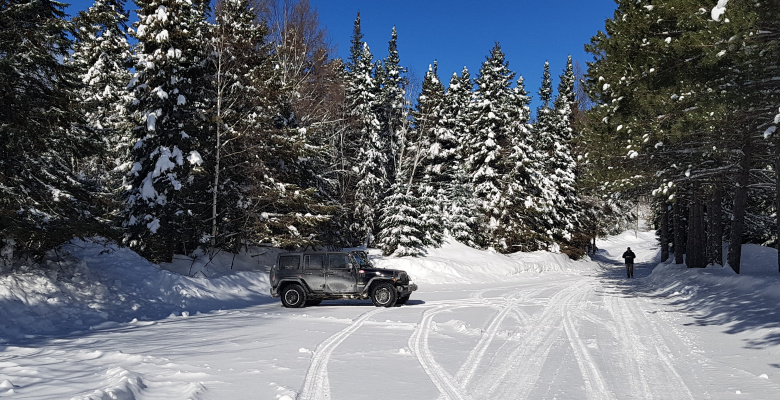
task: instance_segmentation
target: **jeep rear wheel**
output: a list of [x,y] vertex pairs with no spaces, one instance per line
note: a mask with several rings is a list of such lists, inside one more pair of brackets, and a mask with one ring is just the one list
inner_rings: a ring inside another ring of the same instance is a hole
[[303,289],[300,285],[296,284],[292,284],[285,286],[281,293],[281,300],[284,307],[291,308],[300,308],[304,306],[306,302],[306,297],[305,293]]
[[397,293],[394,286],[391,284],[386,282],[382,282],[375,285],[371,293],[371,299],[374,305],[378,307],[390,307],[394,306],[397,300]]

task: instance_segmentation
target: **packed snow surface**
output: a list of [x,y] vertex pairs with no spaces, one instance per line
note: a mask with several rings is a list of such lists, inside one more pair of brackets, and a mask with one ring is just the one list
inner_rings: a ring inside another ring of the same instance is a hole
[[[162,266],[149,263],[128,249],[95,241],[75,241],[37,266],[19,261],[0,272],[0,398],[25,399],[507,399],[525,398],[544,399],[780,399],[780,287],[775,250],[757,246],[744,246],[742,274],[737,275],[728,267],[689,269],[671,262],[661,263],[653,232],[628,232],[598,242],[599,252],[591,259],[572,261],[562,254],[542,252],[503,255],[451,243],[420,258],[383,258],[373,250],[372,258],[379,266],[405,269],[421,287],[404,306],[378,309],[368,301],[324,301],[320,306],[287,310],[269,295],[267,272],[279,251],[255,248],[244,254],[203,254],[194,259],[182,257]],[[620,255],[630,246],[637,256],[636,279],[627,279]]]

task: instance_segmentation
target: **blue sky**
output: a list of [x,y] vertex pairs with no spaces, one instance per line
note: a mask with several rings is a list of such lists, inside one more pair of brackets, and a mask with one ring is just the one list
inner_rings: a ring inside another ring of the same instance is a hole
[[[385,57],[393,25],[397,27],[399,53],[402,65],[409,69],[411,77],[420,82],[433,60],[438,60],[440,78],[447,83],[453,72],[459,73],[464,66],[468,67],[473,78],[477,75],[479,68],[495,42],[500,42],[511,70],[525,78],[526,90],[536,98],[545,60],[550,62],[555,87],[569,54],[585,68],[591,57],[582,48],[599,29],[604,30],[604,20],[613,16],[615,0],[491,0],[475,1],[453,0],[310,0],[311,4],[318,9],[321,22],[327,29],[330,40],[337,50],[337,56],[347,58],[356,13],[360,11],[364,37],[376,59]],[[92,4],[92,0],[71,0],[72,5],[66,10],[72,15]],[[125,7],[132,10],[136,7],[130,2]]]

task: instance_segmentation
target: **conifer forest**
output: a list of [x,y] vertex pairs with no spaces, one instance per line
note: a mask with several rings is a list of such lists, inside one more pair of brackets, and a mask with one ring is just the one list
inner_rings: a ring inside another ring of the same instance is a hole
[[[66,17],[63,3],[49,0],[0,0],[0,256],[38,257],[75,237],[100,236],[126,245],[153,262],[170,261],[174,254],[235,252],[252,245],[290,249],[374,246],[389,256],[419,256],[448,240],[504,253],[557,249],[575,259],[585,254],[597,237],[623,231],[645,218],[657,230],[662,256],[693,267],[728,263],[738,274],[742,243],[780,246],[780,18],[780,0],[617,0],[615,13],[585,46],[592,60],[569,61],[561,72],[540,64],[541,77],[524,77],[510,69],[499,42],[487,50],[479,71],[439,71],[434,56],[420,83],[409,78],[394,28],[383,43],[365,43],[357,12],[348,58],[337,58],[309,1],[191,0],[98,0],[87,10]],[[525,91],[527,79],[542,80],[538,94]],[[130,23],[129,8],[137,11],[138,20]]]

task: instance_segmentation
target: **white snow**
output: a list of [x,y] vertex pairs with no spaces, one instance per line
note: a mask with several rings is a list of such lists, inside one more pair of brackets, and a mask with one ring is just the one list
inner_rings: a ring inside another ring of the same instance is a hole
[[202,158],[199,152],[195,150],[192,150],[188,155],[187,159],[191,165],[201,165],[203,162]]
[[[696,270],[660,261],[654,232],[630,232],[598,241],[599,250],[592,260],[570,261],[564,254],[541,252],[504,255],[450,243],[419,258],[383,258],[373,249],[370,257],[380,266],[405,269],[421,287],[404,307],[376,308],[367,300],[326,301],[317,306],[286,310],[269,293],[267,269],[280,251],[259,247],[242,254],[201,254],[195,259],[177,256],[172,264],[153,265],[129,250],[95,240],[75,240],[37,266],[21,260],[0,270],[0,396],[12,398],[136,399],[214,399],[237,398],[284,399],[370,398],[375,399],[653,398],[664,399],[733,398],[772,399],[780,397],[777,355],[780,350],[780,286],[776,250],[754,245],[744,245],[741,275],[719,265]],[[620,256],[629,245],[637,255],[636,279],[626,279]]]
[[720,21],[721,17],[725,12],[726,10],[726,6],[729,0],[718,0],[718,2],[716,6],[712,8],[711,14],[712,20],[716,21]]
[[157,116],[155,112],[151,112],[146,115],[147,126],[147,130],[150,131],[155,131],[156,127],[156,120]]
[[774,133],[776,132],[777,128],[776,126],[770,126],[770,127],[766,129],[763,135],[764,137],[764,139],[768,139],[773,136]]

